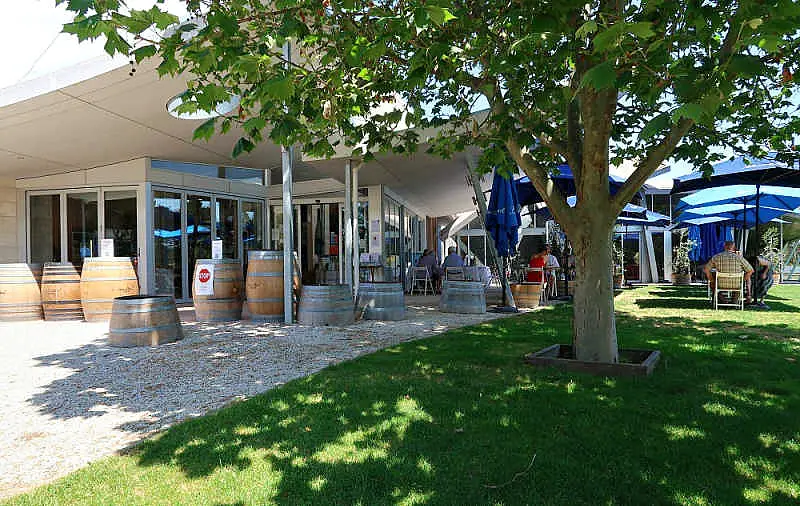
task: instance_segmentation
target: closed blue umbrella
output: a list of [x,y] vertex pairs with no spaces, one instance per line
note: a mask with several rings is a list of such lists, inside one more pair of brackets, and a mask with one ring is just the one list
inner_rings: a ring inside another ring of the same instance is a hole
[[520,207],[515,186],[510,179],[504,177],[495,171],[490,196],[485,223],[485,227],[493,239],[499,256],[504,257],[513,256],[516,252],[516,248],[518,240],[518,229],[521,225]]
[[689,257],[691,261],[697,262],[701,260],[702,254],[702,250],[701,252],[703,242],[701,236],[700,231],[700,227],[697,225],[693,225],[688,227],[688,240],[695,243],[692,248],[689,252]]

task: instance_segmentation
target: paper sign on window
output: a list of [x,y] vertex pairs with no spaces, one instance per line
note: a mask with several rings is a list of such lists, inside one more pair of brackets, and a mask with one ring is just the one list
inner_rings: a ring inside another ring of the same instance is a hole
[[214,291],[213,287],[214,281],[214,264],[199,264],[197,267],[194,281],[195,295],[212,296],[214,295]]
[[115,257],[114,250],[114,239],[101,239],[100,244],[100,257]]
[[223,258],[222,253],[222,245],[223,241],[221,240],[213,240],[212,243],[212,259],[221,259]]

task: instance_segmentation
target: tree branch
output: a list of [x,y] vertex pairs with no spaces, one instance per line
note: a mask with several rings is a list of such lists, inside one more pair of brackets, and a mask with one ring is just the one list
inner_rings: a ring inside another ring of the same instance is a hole
[[543,197],[556,221],[562,225],[567,233],[573,228],[573,220],[572,211],[568,205],[565,197],[549,176],[545,168],[536,162],[527,151],[527,147],[520,146],[516,139],[507,139],[506,144],[507,149],[518,166],[524,171],[539,194]]
[[694,120],[683,118],[674,125],[664,139],[650,150],[645,158],[638,166],[612,199],[612,203],[617,215],[640,189],[663,161],[669,156],[680,141],[694,124]]

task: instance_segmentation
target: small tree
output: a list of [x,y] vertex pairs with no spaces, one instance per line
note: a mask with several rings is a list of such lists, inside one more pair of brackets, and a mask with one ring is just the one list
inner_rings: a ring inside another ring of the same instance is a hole
[[673,272],[678,275],[686,276],[691,274],[691,260],[689,254],[691,250],[695,247],[697,243],[688,239],[688,235],[686,230],[681,230],[680,237],[677,245],[673,249]]
[[[572,241],[576,262],[573,345],[578,359],[607,362],[618,361],[611,274],[611,233],[618,213],[669,155],[710,169],[709,146],[730,146],[758,155],[768,146],[783,153],[800,123],[791,113],[790,98],[797,85],[799,6],[795,0],[673,1],[668,0],[517,2],[446,0],[186,0],[194,18],[183,22],[163,12],[156,0],[149,10],[127,10],[120,0],[56,0],[75,12],[75,20],[64,28],[84,39],[105,36],[107,51],[133,54],[137,61],[159,54],[161,74],[185,73],[189,80],[182,110],[211,110],[234,94],[241,98],[237,112],[202,123],[194,135],[202,139],[239,125],[244,133],[234,147],[234,155],[250,150],[267,136],[279,144],[299,144],[307,154],[331,156],[337,143],[355,147],[367,162],[378,152],[414,153],[421,146],[446,158],[472,145],[482,149],[478,169],[524,170]],[[550,177],[558,163],[566,161],[575,175],[577,206],[571,208]],[[633,159],[636,169],[615,196],[608,192],[609,163]],[[287,60],[280,48],[290,40],[298,59]],[[147,36],[151,27],[167,31],[161,37]],[[401,121],[416,128],[397,131]],[[385,107],[393,99],[399,107]]]

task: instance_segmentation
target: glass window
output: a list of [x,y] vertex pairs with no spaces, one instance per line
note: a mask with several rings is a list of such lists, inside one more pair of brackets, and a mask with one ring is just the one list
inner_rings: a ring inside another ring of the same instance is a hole
[[30,220],[29,227],[31,252],[30,257],[32,263],[57,262],[61,261],[61,244],[60,195],[39,195],[30,197]]
[[365,253],[369,251],[369,209],[368,202],[358,202],[358,235],[359,253]]
[[67,194],[67,241],[68,261],[77,264],[82,264],[83,258],[98,256],[98,192],[74,193]]
[[283,213],[282,206],[278,205],[270,206],[271,218],[270,222],[271,224],[271,249],[276,250],[281,250],[283,247]]
[[223,241],[223,258],[238,258],[238,208],[238,203],[236,200],[224,198],[216,198],[215,218],[216,224],[216,239]]
[[241,205],[242,209],[241,224],[242,222],[242,239],[244,255],[244,262],[247,263],[247,251],[254,250],[259,250],[263,248],[263,204],[260,202],[246,201],[242,201]]
[[195,195],[187,195],[186,205],[187,221],[186,230],[188,250],[188,269],[193,272],[194,266],[197,259],[211,259],[211,200],[209,196]]
[[104,196],[104,235],[106,239],[114,239],[114,256],[129,257],[138,257],[137,238],[137,216],[136,193],[135,189],[125,191],[105,191]]
[[153,203],[154,209],[153,220],[155,280],[155,289],[157,295],[172,295],[178,299],[183,298],[182,287],[181,221],[181,194],[177,193],[161,191],[154,191],[154,198]]
[[180,162],[155,159],[151,161],[151,168],[167,170],[191,174],[200,176],[234,180],[247,183],[262,185],[265,183],[265,171],[258,169],[252,169],[237,167],[227,167],[197,163]]

